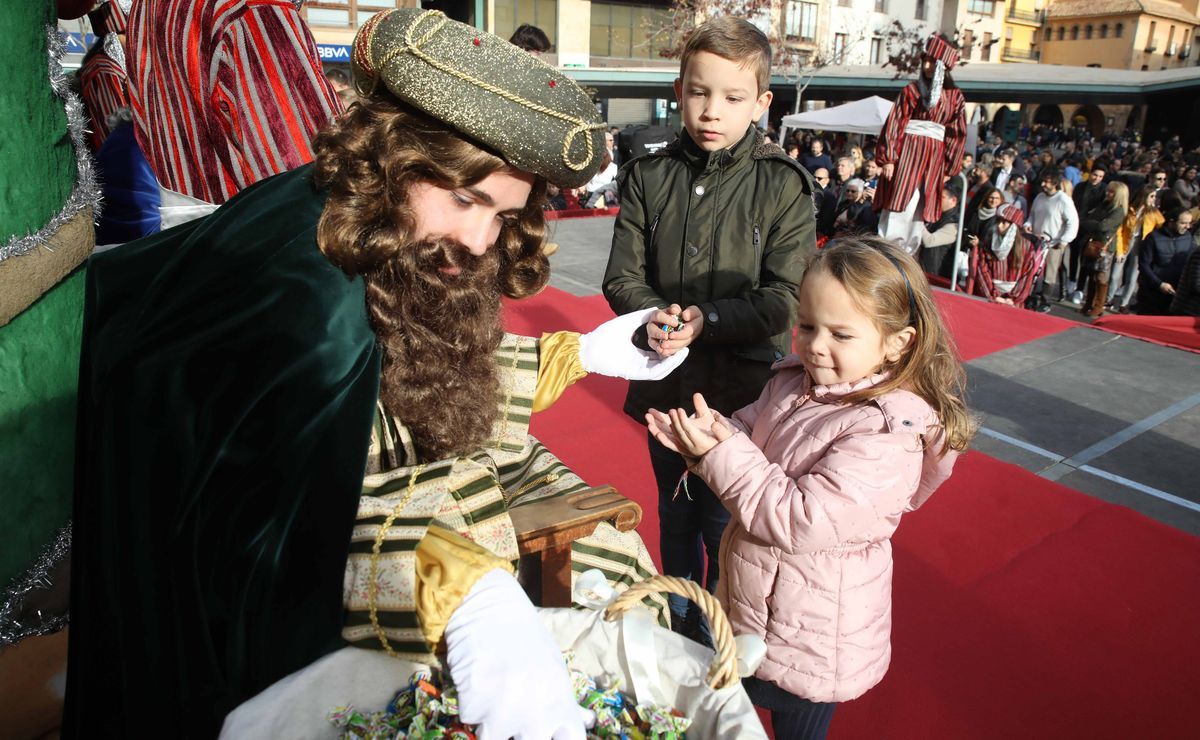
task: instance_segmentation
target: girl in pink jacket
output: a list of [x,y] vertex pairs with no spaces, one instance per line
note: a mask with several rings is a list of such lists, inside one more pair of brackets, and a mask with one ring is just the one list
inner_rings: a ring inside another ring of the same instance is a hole
[[696,414],[690,417],[681,409],[646,414],[650,429],[662,443],[688,458],[689,469],[706,481],[733,515],[720,548],[721,579],[717,593],[737,633],[759,634],[767,642],[767,656],[745,686],[755,704],[770,710],[777,739],[823,738],[836,703],[858,697],[882,679],[890,659],[892,557],[890,539],[903,513],[919,507],[949,475],[956,456],[969,442],[975,428],[962,399],[964,375],[920,267],[903,251],[875,236],[836,240],[813,257],[800,289],[796,354],[778,362],[777,372],[757,401],[726,418],[708,408],[701,394],[695,396]]

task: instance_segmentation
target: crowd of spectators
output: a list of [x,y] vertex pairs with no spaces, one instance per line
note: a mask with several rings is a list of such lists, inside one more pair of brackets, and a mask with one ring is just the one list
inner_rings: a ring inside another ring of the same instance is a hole
[[[1196,223],[1200,215],[1200,147],[1184,148],[1177,134],[1146,141],[1133,131],[1094,137],[1084,129],[1036,126],[1021,130],[1014,143],[984,130],[975,151],[964,152],[960,175],[948,179],[942,196],[943,218],[925,225],[918,259],[929,274],[959,284],[989,299],[1046,312],[1054,302],[1074,307],[1092,317],[1108,312],[1151,314],[1200,314]],[[880,171],[873,158],[873,137],[856,142],[841,135],[829,137],[817,132],[798,129],[781,145],[812,173],[817,189],[819,243],[847,233],[875,232],[877,222],[871,204]]]
[[[941,195],[943,218],[925,225],[917,258],[928,274],[947,283],[956,279],[962,287],[992,300],[1045,312],[1055,303],[1075,307],[1088,316],[1135,312],[1141,314],[1200,313],[1200,257],[1195,256],[1200,239],[1200,147],[1184,149],[1177,134],[1146,142],[1132,131],[1095,138],[1086,129],[1036,126],[1021,130],[1014,143],[984,130],[975,151],[965,151],[959,175],[949,178]],[[780,146],[811,173],[816,190],[818,245],[840,235],[877,232],[878,216],[872,204],[881,170],[874,158],[874,137],[849,137],[795,129]],[[550,209],[607,208],[617,204],[620,129],[613,126],[608,136],[606,166],[593,181],[573,192],[551,192]],[[779,142],[774,128],[766,135]]]

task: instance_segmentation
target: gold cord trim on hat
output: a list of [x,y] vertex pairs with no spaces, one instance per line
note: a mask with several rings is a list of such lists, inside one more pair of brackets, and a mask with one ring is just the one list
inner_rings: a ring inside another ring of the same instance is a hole
[[[522,106],[573,125],[565,137],[561,154],[564,165],[574,171],[583,171],[592,160],[594,153],[591,137],[586,135],[590,131],[605,128],[605,123],[590,124],[578,117],[560,112],[534,102],[484,81],[441,62],[424,52],[420,47],[428,42],[449,20],[442,12],[430,10],[418,17],[405,32],[405,46],[391,50],[378,65],[378,69],[383,69],[400,54],[410,53],[436,69],[459,79],[466,81],[503,98]],[[570,147],[579,134],[585,134],[586,157],[580,164],[570,159]],[[412,35],[427,17],[440,16],[433,27],[415,41]]]
[[374,67],[371,63],[371,51],[374,34],[382,19],[396,11],[392,9],[378,13],[370,18],[363,26],[353,42],[352,53],[353,60],[361,70],[369,76],[371,81],[371,87],[365,90],[360,87],[358,78],[354,80],[355,91],[361,97],[367,97],[373,94],[379,82],[379,77]]

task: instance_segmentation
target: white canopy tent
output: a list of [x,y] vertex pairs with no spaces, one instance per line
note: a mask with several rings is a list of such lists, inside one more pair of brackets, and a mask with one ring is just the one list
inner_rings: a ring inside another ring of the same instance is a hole
[[[893,106],[892,102],[876,95],[860,100],[824,109],[783,116],[779,141],[786,142],[789,129],[795,128],[812,130],[844,132],[862,135],[879,135]],[[954,253],[954,276],[959,276],[960,264],[967,259],[967,255],[960,250],[963,230],[959,228]],[[959,224],[964,222],[966,198],[959,198]],[[958,177],[962,182],[962,192],[966,192],[967,180],[961,173]],[[958,279],[951,281],[950,291],[959,289]],[[976,126],[968,126],[971,131]]]
[[786,141],[788,130],[794,128],[876,135],[880,132],[893,105],[889,100],[876,96],[872,96],[864,99],[829,108],[784,116],[782,120],[781,141]]

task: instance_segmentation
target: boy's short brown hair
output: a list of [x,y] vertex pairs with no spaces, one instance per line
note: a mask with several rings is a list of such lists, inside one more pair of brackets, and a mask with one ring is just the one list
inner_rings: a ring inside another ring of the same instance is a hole
[[748,66],[755,75],[760,95],[769,88],[771,60],[772,55],[769,40],[761,30],[746,20],[732,16],[721,16],[707,21],[693,31],[685,43],[681,57],[680,78],[684,76],[690,58],[698,52],[708,52],[734,62],[744,68]]

